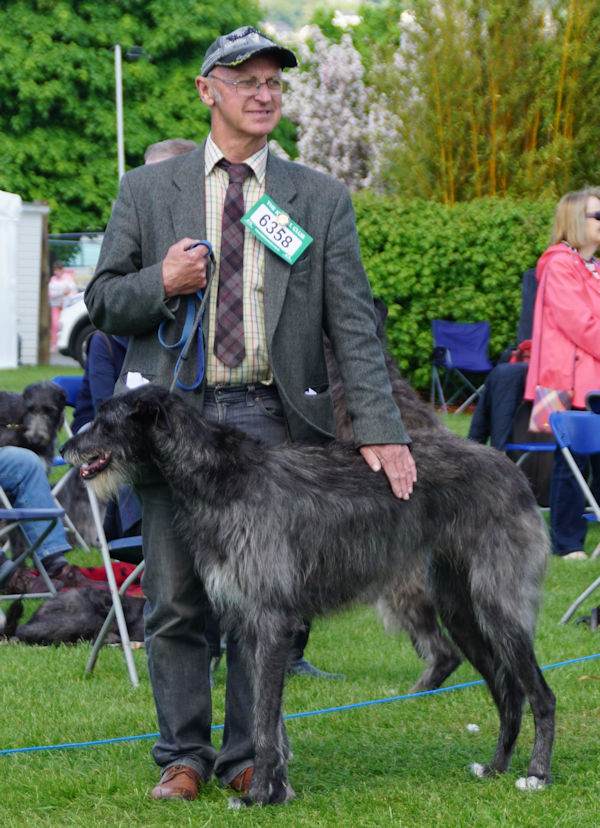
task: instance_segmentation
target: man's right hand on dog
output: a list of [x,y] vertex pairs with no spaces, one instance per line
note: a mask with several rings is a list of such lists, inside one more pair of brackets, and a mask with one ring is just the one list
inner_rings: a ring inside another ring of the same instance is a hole
[[169,248],[162,264],[162,277],[166,299],[178,295],[189,295],[203,289],[206,285],[207,249],[205,245],[199,245],[193,248],[189,249],[197,240],[189,238],[183,238]]

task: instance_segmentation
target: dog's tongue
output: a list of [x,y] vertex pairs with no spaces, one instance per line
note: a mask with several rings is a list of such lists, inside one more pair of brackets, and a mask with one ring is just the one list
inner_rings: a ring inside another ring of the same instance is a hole
[[85,466],[81,466],[79,474],[83,480],[88,480],[94,477],[107,466],[111,458],[110,454],[101,456]]

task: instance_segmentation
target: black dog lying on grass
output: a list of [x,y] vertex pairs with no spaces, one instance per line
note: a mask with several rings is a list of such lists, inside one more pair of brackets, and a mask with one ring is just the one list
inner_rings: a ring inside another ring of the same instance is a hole
[[[81,640],[94,641],[98,635],[112,605],[111,597],[108,591],[87,587],[62,591],[42,603],[27,622],[17,626],[23,614],[23,602],[19,600],[12,602],[6,614],[6,621],[3,633],[5,638],[12,638],[28,644],[47,645],[65,643],[76,643]],[[121,600],[131,641],[143,641],[143,607],[146,599],[125,595]],[[121,643],[116,623],[106,637],[107,643]]]
[[384,475],[373,473],[351,445],[338,443],[318,447],[287,444],[269,448],[238,431],[206,422],[177,395],[150,384],[104,402],[90,428],[66,442],[61,453],[104,498],[115,493],[119,484],[129,482],[148,460],[158,467],[171,490],[181,536],[187,542],[210,601],[228,629],[235,626],[245,650],[254,687],[254,730],[255,762],[249,795],[237,803],[281,804],[289,798],[287,779],[288,741],[282,717],[282,699],[291,641],[303,618],[311,619],[357,600],[371,600],[408,568],[428,562],[434,606],[458,647],[485,678],[501,718],[497,748],[489,764],[471,766],[477,776],[492,776],[507,770],[521,726],[524,703],[528,699],[535,721],[535,742],[527,774],[516,785],[534,790],[550,780],[555,700],[538,666],[532,643],[549,547],[546,528],[525,477],[515,465],[496,451],[441,430],[434,440],[429,430],[411,434],[418,479],[410,501],[395,499]]

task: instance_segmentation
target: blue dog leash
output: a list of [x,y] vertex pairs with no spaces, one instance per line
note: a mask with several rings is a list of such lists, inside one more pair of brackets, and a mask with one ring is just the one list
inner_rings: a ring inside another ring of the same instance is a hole
[[[206,239],[194,243],[187,250],[202,245],[207,246],[207,283],[203,291],[198,291],[194,294],[187,297],[186,316],[181,336],[177,343],[167,344],[164,339],[164,329],[167,321],[162,322],[158,330],[158,338],[161,345],[169,350],[182,349],[175,367],[173,380],[169,390],[173,391],[176,386],[182,390],[193,390],[201,384],[204,374],[204,351],[202,333],[202,318],[208,297],[214,271],[215,261],[212,245]],[[178,378],[184,363],[188,357],[190,348],[195,339],[197,342],[197,351],[198,357],[196,373],[196,377],[192,385],[185,385]],[[200,304],[196,312],[196,298]]]

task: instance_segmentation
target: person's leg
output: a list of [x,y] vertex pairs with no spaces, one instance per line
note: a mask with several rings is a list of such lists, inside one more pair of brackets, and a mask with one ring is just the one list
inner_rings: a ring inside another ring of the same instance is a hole
[[195,573],[191,551],[178,537],[171,498],[167,487],[156,475],[156,480],[135,487],[142,506],[143,545],[145,562],[142,586],[146,598],[145,611],[145,642],[148,667],[157,713],[160,734],[152,752],[154,760],[164,770],[176,765],[183,765],[193,770],[204,780],[210,779],[216,753],[211,743],[211,721],[212,713],[209,674],[209,650],[204,634],[204,616],[208,603],[202,584]]
[[[550,490],[550,524],[553,554],[563,556],[575,551],[583,551],[586,529],[586,521],[582,516],[586,504],[584,496],[561,452],[558,449],[555,453]],[[587,458],[582,455],[573,455],[580,470],[584,471]]]
[[328,679],[345,679],[345,675],[341,673],[333,673],[320,670],[312,664],[305,658],[304,653],[309,638],[311,627],[311,622],[304,618],[304,624],[297,632],[293,641],[290,662],[288,668],[288,675],[303,675],[315,678]]
[[600,454],[594,454],[589,456],[589,460],[592,474],[592,478],[591,489],[595,499],[600,505]]
[[490,378],[493,373],[493,370],[486,380],[483,390],[479,396],[472,416],[468,434],[468,439],[479,443],[486,444],[490,435],[489,384]]
[[[44,464],[37,454],[25,448],[10,446],[0,447],[0,483],[15,508],[55,508],[56,504],[53,499]],[[64,554],[72,549],[67,540],[62,522],[59,520],[37,551],[40,560],[46,564],[52,555],[53,572],[67,564]],[[24,533],[29,543],[34,543],[48,526],[42,521],[21,523]]]
[[57,347],[57,338],[60,320],[61,308],[53,306],[51,309],[51,317],[50,342],[52,351],[56,351]]

